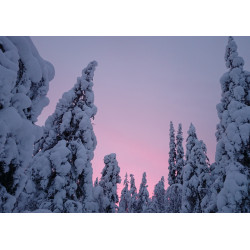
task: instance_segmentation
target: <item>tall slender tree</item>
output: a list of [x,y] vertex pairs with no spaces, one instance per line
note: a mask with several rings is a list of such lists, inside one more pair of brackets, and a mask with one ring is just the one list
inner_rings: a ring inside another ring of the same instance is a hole
[[194,148],[195,142],[197,139],[196,130],[193,124],[191,123],[189,128],[188,133],[187,131],[188,136],[186,140],[186,163],[188,162],[193,146]]
[[148,185],[147,186],[146,172],[143,173],[142,181],[140,185],[140,187],[137,200],[137,208],[136,212],[138,213],[142,213],[147,212],[148,205],[149,199],[149,193],[147,189]]
[[[170,146],[169,159],[169,169],[168,180],[169,186],[166,191],[165,196],[165,202],[166,212],[171,213],[179,213],[181,209],[182,189],[182,181],[184,162],[184,158],[183,160],[184,153],[182,143],[183,140],[182,135],[182,128],[181,124],[179,124],[176,139],[176,144],[175,141],[175,134],[173,124],[171,121],[170,126],[170,141],[169,148]],[[177,147],[177,152],[176,150]]]
[[130,200],[128,206],[128,211],[129,213],[133,213],[136,212],[137,200],[137,189],[135,183],[135,179],[133,174],[130,174],[130,190],[129,188]]
[[195,170],[193,165],[189,164],[191,154],[193,148],[197,139],[196,130],[193,124],[191,123],[188,131],[187,132],[188,135],[186,141],[186,154],[185,165],[183,169],[183,183],[182,190],[181,207],[181,211],[184,212],[192,212],[195,210],[194,209],[196,197],[196,192],[187,193],[190,192],[191,188],[189,188],[190,182],[191,177],[193,180],[196,179],[196,184],[198,177],[194,174]]
[[183,175],[184,161],[184,157],[183,140],[182,125],[180,124],[179,123],[178,130],[176,138],[176,168],[177,174],[176,179],[176,183],[181,184],[183,183]]
[[113,213],[117,211],[117,205],[115,204],[119,202],[117,191],[117,186],[121,181],[120,174],[119,176],[120,170],[120,168],[116,159],[116,154],[113,153],[105,156],[104,159],[105,166],[102,172],[102,175],[99,184],[101,188],[102,186],[103,192],[103,212],[109,213]]
[[127,213],[129,208],[130,198],[131,197],[128,189],[128,184],[129,184],[128,180],[127,173],[126,173],[124,181],[124,187],[121,192],[121,196],[119,204],[119,212],[121,213],[125,213],[125,212]]
[[168,177],[168,181],[169,185],[176,183],[176,149],[175,138],[175,134],[174,127],[172,121],[170,123],[170,128],[169,135],[170,139],[169,148],[169,158],[168,162],[169,164],[168,171],[169,169]]

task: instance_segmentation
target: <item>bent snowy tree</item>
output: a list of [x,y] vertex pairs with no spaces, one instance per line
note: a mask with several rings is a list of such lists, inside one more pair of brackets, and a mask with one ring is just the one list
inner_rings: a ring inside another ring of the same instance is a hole
[[71,90],[63,94],[56,107],[55,112],[46,120],[43,137],[35,144],[34,158],[32,164],[31,178],[27,186],[28,192],[30,195],[27,201],[27,209],[33,210],[38,209],[45,209],[54,212],[91,212],[94,208],[93,203],[92,168],[91,161],[94,155],[93,152],[96,146],[96,139],[92,126],[91,119],[96,115],[97,109],[94,104],[94,95],[92,90],[94,73],[97,63],[93,60],[82,72],[82,76],[77,78],[77,82]]

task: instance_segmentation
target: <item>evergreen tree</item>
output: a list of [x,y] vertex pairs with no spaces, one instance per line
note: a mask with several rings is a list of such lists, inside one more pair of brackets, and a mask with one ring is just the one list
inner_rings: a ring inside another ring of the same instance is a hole
[[[169,164],[169,176],[168,178],[169,186],[166,191],[165,196],[165,202],[166,212],[171,213],[179,213],[181,208],[182,187],[181,185],[183,181],[182,181],[184,162],[184,153],[182,143],[183,139],[182,134],[182,128],[181,124],[179,124],[176,139],[176,145],[175,142],[175,137],[174,128],[172,122],[170,124],[170,141]],[[176,150],[177,147],[177,152]]]
[[177,174],[176,179],[176,183],[181,184],[183,183],[183,168],[185,164],[184,161],[184,153],[183,144],[182,125],[180,124],[179,123],[178,130],[176,138],[176,153],[177,151],[176,158],[176,168]]
[[176,163],[175,165],[176,157],[176,150],[175,137],[175,133],[172,121],[170,123],[170,130],[169,134],[170,138],[169,149],[169,161],[168,159],[169,164],[168,171],[169,169],[168,177],[168,181],[169,185],[176,183]]
[[146,173],[144,172],[143,174],[142,181],[140,185],[140,187],[137,199],[137,207],[136,212],[138,213],[142,213],[147,212],[148,205],[149,199],[149,194],[147,189],[148,185],[146,185],[147,183],[146,177]]
[[198,190],[200,209],[201,212],[205,212],[207,201],[207,197],[209,193],[211,182],[209,167],[209,160],[207,156],[207,151],[206,146],[203,141],[196,141],[195,147],[193,148],[193,152],[194,158],[193,156],[194,161],[194,165],[198,166],[197,167],[198,185]]
[[[173,197],[173,191],[176,190],[180,191],[180,189],[182,194],[181,201],[181,211],[184,212],[192,212],[193,206],[189,208],[185,208],[186,205],[184,203],[186,202],[188,206],[189,202],[186,200],[190,199],[187,196],[186,192],[191,191],[188,187],[190,179],[193,175],[197,180],[197,175],[194,175],[194,170],[192,166],[189,163],[191,152],[194,146],[195,146],[195,142],[197,139],[196,131],[194,125],[191,123],[188,131],[187,132],[188,135],[186,141],[186,154],[185,167],[184,165],[182,176],[183,174],[182,180],[183,184],[182,188],[178,187],[169,190],[169,196]],[[196,192],[188,194],[190,196],[194,195],[194,198],[192,198],[194,204],[196,197]],[[177,203],[176,207],[180,207],[178,202],[175,202]],[[169,206],[173,208],[173,205]],[[179,200],[179,197],[176,199]]]
[[42,132],[40,126],[33,125],[42,110],[49,102],[47,96],[49,81],[53,79],[54,75],[54,69],[52,65],[41,58],[30,38],[26,37],[0,37],[0,212],[17,212],[21,211],[17,205],[23,201],[22,192],[27,181],[25,171],[29,169],[29,165],[31,161],[34,141],[38,139]]
[[41,209],[45,209],[54,212],[89,212],[93,211],[92,180],[92,168],[91,161],[94,155],[93,152],[96,146],[96,138],[93,131],[91,120],[98,111],[94,104],[94,95],[92,90],[94,70],[97,64],[94,60],[82,72],[82,76],[77,78],[77,82],[71,90],[63,94],[56,107],[55,112],[46,120],[43,136],[35,145],[34,158],[32,164],[31,179],[26,186],[26,191],[30,194],[26,209],[32,210]]
[[128,207],[128,211],[129,213],[133,213],[136,212],[137,200],[137,189],[135,185],[135,181],[134,176],[133,174],[130,174],[130,188],[129,192],[130,196]]
[[186,163],[188,162],[189,158],[190,155],[193,147],[194,147],[195,143],[195,142],[197,139],[196,130],[193,124],[191,122],[189,129],[187,133],[188,133],[188,136],[186,140]]
[[165,204],[166,210],[164,210],[168,213],[179,213],[181,212],[182,200],[182,185],[177,183],[172,185],[167,188],[165,198]]
[[102,187],[100,187],[98,179],[98,177],[97,177],[94,183],[93,191],[94,205],[95,205],[93,211],[93,212],[97,212],[102,213],[104,212],[103,207],[103,191]]
[[199,213],[204,211],[203,200],[207,194],[209,187],[209,176],[208,159],[206,155],[206,148],[205,144],[197,139],[191,142],[195,143],[194,144],[189,155],[188,160],[184,168],[183,178],[182,199],[182,212],[191,213]]
[[116,159],[116,154],[113,153],[105,156],[104,159],[105,166],[102,172],[102,175],[99,184],[100,186],[103,190],[103,206],[102,211],[106,213],[112,213],[116,212],[117,208],[117,207],[116,203],[119,201],[117,193],[117,186],[121,181],[121,179],[119,175],[120,171],[120,168]]
[[152,206],[151,210],[156,213],[164,213],[166,209],[165,208],[165,203],[166,205],[165,198],[165,190],[164,183],[165,185],[164,177],[162,177],[160,181],[155,185],[154,192],[152,199],[152,203],[151,208]]
[[124,187],[121,192],[121,198],[119,204],[119,212],[122,213],[128,212],[130,201],[130,193],[128,189],[128,185],[129,181],[128,183],[127,173],[126,172],[124,183]]
[[226,67],[230,70],[222,76],[220,80],[222,92],[221,102],[217,106],[218,116],[221,122],[217,125],[216,140],[217,138],[216,161],[215,168],[213,172],[214,176],[214,182],[212,186],[212,190],[211,199],[206,212],[250,212],[249,188],[250,144],[250,73],[243,70],[244,62],[243,58],[238,56],[237,46],[233,38],[229,37],[225,55]]

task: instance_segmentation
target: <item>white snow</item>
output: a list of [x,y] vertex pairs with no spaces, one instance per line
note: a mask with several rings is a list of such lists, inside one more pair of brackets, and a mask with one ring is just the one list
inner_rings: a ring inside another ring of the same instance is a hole
[[12,212],[15,205],[15,211],[19,211],[19,207],[24,208],[24,201],[20,199],[27,196],[21,195],[24,189],[26,181],[28,186],[26,190],[31,191],[31,186],[27,179],[29,179],[27,175],[32,156],[34,141],[39,138],[41,131],[34,123],[44,107],[48,104],[47,94],[49,81],[53,78],[54,73],[54,69],[52,65],[41,58],[32,42],[30,38],[26,37],[0,37],[1,48],[0,53],[0,136],[1,153],[0,158],[1,164],[3,165],[2,170],[6,178],[5,184],[0,184],[0,189],[2,193],[0,200],[0,212]]
[[99,184],[100,186],[103,190],[103,203],[101,208],[99,209],[103,212],[113,213],[115,212],[117,208],[116,204],[118,201],[117,188],[117,184],[121,183],[121,179],[119,175],[120,171],[120,168],[116,159],[116,155],[115,153],[111,153],[111,154],[105,156],[104,159],[105,166],[103,170],[102,171],[102,175]]

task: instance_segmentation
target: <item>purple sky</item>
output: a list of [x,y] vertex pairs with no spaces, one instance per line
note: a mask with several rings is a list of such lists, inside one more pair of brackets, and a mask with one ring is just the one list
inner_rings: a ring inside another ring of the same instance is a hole
[[[179,122],[183,124],[184,140],[186,140],[186,132],[191,122],[195,125],[198,137],[204,141],[207,146],[210,163],[214,161],[216,143],[215,136],[216,126],[218,122],[216,105],[220,100],[221,93],[219,79],[226,70],[224,62],[224,54],[227,41],[227,37],[31,37],[42,57],[54,65],[56,74],[50,85],[49,95],[50,103],[39,118],[38,124],[43,125],[48,116],[54,111],[57,102],[64,92],[69,90],[76,82],[76,78],[81,75],[82,69],[92,60],[96,60],[99,64],[95,72],[94,85],[95,103],[98,109],[94,122],[94,129],[97,139],[97,146],[93,163],[93,179],[100,176],[101,171],[104,166],[103,159],[106,154],[116,153],[121,172],[122,182],[126,172],[134,174],[138,190],[142,177],[142,173],[146,170],[150,196],[151,196],[155,185],[163,175],[167,184],[169,140],[169,123],[172,119],[176,130]],[[250,70],[250,37],[235,37],[239,54],[245,59],[245,69]]]

